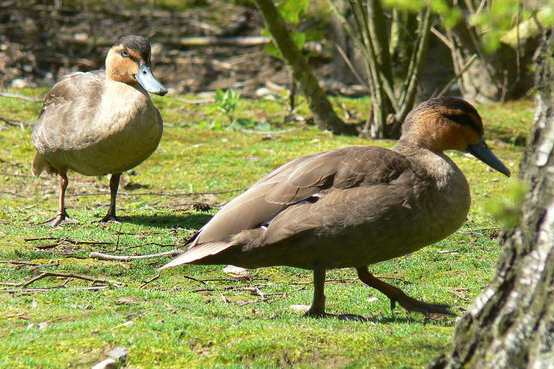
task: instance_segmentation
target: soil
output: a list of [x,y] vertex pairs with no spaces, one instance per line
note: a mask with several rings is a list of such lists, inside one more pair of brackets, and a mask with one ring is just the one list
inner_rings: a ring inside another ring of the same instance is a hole
[[[184,37],[216,36],[221,37],[244,37],[261,36],[263,28],[263,21],[258,11],[252,6],[239,5],[226,1],[187,1],[195,4],[189,10],[176,12],[152,7],[151,2],[133,7],[114,6],[107,3],[87,1],[68,3],[59,1],[57,5],[43,5],[43,1],[0,0],[0,88],[19,87],[51,86],[64,75],[76,71],[87,71],[103,68],[105,56],[109,47],[123,34],[140,34],[149,38],[152,44],[152,59],[156,76],[170,88],[180,93],[196,93],[232,87],[241,91],[243,96],[254,96],[258,89],[272,83],[282,86],[290,85],[290,73],[282,61],[267,54],[262,46],[181,46],[179,40]],[[311,59],[315,72],[322,81],[328,80],[331,74],[330,59],[320,56]],[[334,82],[325,84],[330,92],[344,90],[345,85]]]

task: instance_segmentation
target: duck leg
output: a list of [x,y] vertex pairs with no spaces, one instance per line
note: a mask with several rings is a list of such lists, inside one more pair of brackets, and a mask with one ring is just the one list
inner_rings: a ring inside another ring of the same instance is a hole
[[68,179],[66,173],[60,173],[60,189],[59,206],[59,210],[55,217],[46,221],[39,223],[40,224],[46,224],[52,227],[56,227],[63,224],[73,224],[78,222],[69,218],[65,209],[65,195],[68,184]]
[[314,291],[313,302],[309,310],[305,314],[306,316],[317,317],[324,317],[328,315],[325,312],[325,303],[324,286],[326,274],[326,270],[323,268],[315,266],[314,271]]
[[431,304],[418,300],[412,298],[408,296],[400,289],[384,282],[376,278],[369,272],[367,267],[356,268],[358,276],[363,283],[378,290],[386,295],[391,300],[391,309],[394,309],[397,302],[408,311],[420,312],[426,315],[431,313],[449,315],[456,315],[450,311],[448,305],[440,304]]
[[116,199],[120,181],[121,173],[113,173],[110,178],[110,205],[107,214],[101,220],[101,222],[122,222],[116,215]]

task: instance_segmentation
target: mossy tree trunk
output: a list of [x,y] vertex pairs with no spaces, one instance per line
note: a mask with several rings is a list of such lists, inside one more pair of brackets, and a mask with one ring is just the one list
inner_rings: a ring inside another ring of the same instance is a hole
[[526,153],[521,164],[521,178],[528,184],[530,189],[524,200],[520,215],[520,224],[512,230],[506,231],[502,234],[503,253],[498,263],[496,275],[492,282],[478,298],[458,324],[450,351],[435,361],[429,368],[477,368],[481,369],[536,368],[554,368],[554,109],[554,38],[551,30],[545,35],[537,62],[536,86],[538,93],[534,131],[531,136]]
[[272,0],[254,0],[261,12],[268,29],[272,36],[279,50],[292,70],[293,77],[300,86],[306,98],[316,124],[321,130],[328,130],[335,134],[354,133],[354,129],[346,124],[337,116],[325,94],[324,90],[321,88],[306,59],[302,54],[301,50],[295,44],[288,30],[284,20],[275,6]]

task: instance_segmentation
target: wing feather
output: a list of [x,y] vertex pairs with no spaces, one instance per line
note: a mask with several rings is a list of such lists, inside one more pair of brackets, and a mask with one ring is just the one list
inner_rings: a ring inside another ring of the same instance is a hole
[[256,228],[268,222],[290,206],[316,195],[326,193],[329,189],[336,188],[344,189],[359,186],[369,186],[379,183],[387,183],[401,175],[409,166],[408,161],[401,155],[391,150],[379,147],[369,147],[361,146],[343,148],[304,157],[292,161],[278,168],[256,183],[248,190],[234,199],[222,208],[198,233],[191,242],[191,247],[209,242],[225,240],[244,230]]

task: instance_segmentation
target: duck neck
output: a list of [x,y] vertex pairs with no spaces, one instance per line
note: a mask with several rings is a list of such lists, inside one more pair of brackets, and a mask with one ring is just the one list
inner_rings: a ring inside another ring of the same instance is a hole
[[454,180],[456,182],[460,181],[467,183],[463,174],[457,166],[444,152],[432,150],[428,148],[410,140],[401,138],[393,148],[393,150],[401,154],[414,164],[414,168],[421,170],[422,174],[432,177],[439,187],[446,186]]

